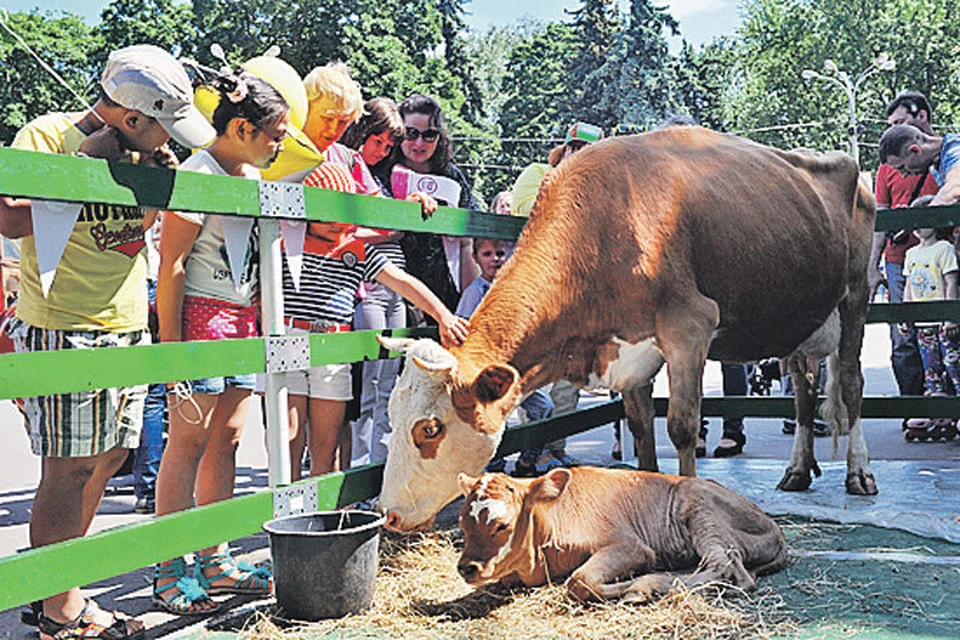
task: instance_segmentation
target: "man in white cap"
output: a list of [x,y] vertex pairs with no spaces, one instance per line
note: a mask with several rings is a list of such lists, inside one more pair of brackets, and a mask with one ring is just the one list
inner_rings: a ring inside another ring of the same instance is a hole
[[[45,294],[41,281],[29,200],[4,198],[0,202],[0,235],[21,238],[21,290],[16,316],[9,331],[18,352],[148,344],[146,270],[143,233],[150,222],[139,207],[84,204],[66,245],[54,279]],[[212,141],[216,133],[194,106],[191,82],[179,62],[167,52],[151,45],[136,45],[111,53],[101,79],[101,97],[88,111],[77,113],[53,113],[35,119],[17,133],[12,148],[173,167],[177,160],[165,145],[171,136],[186,148],[201,147]],[[86,535],[108,480],[138,444],[146,385],[24,399],[24,410],[33,452],[42,457],[41,478],[31,510],[30,541],[34,548]],[[78,587],[44,600],[36,618],[42,637],[141,638],[145,630],[141,621],[99,609],[93,601],[85,599]],[[40,201],[31,203],[39,210],[50,206]]]

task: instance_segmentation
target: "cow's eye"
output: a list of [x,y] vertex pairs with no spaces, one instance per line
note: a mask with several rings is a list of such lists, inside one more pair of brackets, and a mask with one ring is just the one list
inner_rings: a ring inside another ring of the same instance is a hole
[[421,421],[417,426],[425,439],[437,438],[442,432],[444,427],[443,423],[435,418]]
[[437,450],[444,436],[445,427],[444,423],[436,418],[429,418],[417,421],[414,425],[412,433],[415,446],[420,450],[423,457],[428,458],[435,458]]
[[499,523],[495,528],[494,533],[499,533],[507,529],[508,525],[504,523]]

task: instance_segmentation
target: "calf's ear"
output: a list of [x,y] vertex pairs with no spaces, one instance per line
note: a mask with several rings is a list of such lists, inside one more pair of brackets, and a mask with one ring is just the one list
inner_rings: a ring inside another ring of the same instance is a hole
[[459,473],[457,478],[462,493],[465,497],[469,495],[479,479],[470,476],[464,473]]
[[573,474],[569,469],[559,468],[551,471],[533,482],[530,487],[529,494],[536,500],[548,501],[557,499],[563,492]]

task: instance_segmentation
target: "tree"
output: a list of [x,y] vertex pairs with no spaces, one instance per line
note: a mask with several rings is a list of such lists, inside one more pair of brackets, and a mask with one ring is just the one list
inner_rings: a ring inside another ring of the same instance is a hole
[[509,187],[522,167],[531,162],[545,162],[550,149],[563,134],[568,123],[569,88],[567,83],[569,66],[575,55],[576,36],[572,27],[556,22],[532,30],[511,52],[502,85],[503,103],[499,118],[501,134],[504,138],[518,138],[529,142],[504,143],[503,150],[495,163],[508,168],[499,171],[494,181],[497,190]]
[[[649,0],[632,0],[626,29],[619,35],[616,53],[595,74],[602,78],[616,78],[616,82],[604,83],[601,102],[607,113],[613,116],[615,120],[648,126],[656,125],[667,114],[676,109],[676,78],[664,31],[669,30],[674,36],[679,34],[678,23],[666,10],[651,5]],[[616,123],[606,121],[608,127]]]
[[[934,100],[937,122],[955,121],[960,105],[960,80],[957,75],[960,52],[960,25],[957,21],[958,0],[919,3],[908,0],[880,0],[851,3],[839,0],[746,0],[741,7],[744,18],[736,48],[737,91],[730,95],[727,108],[729,128],[742,131],[763,142],[784,148],[803,146],[820,149],[847,149],[848,104],[845,93],[832,83],[802,80],[799,73],[806,68],[820,69],[825,59],[830,59],[853,76],[869,66],[879,53],[887,53],[898,63],[895,73],[879,73],[862,85],[857,98],[857,118],[869,125],[862,138],[868,144],[878,138],[884,128],[883,113],[885,104],[900,90],[915,89],[925,92]],[[877,160],[863,153],[864,166],[874,166]]]
[[101,12],[101,22],[96,28],[103,45],[98,52],[97,57],[98,62],[103,63],[111,51],[124,47],[137,44],[152,44],[171,52],[176,56],[183,55],[193,55],[197,34],[193,25],[193,9],[191,5],[173,0],[114,0]]
[[461,118],[473,125],[479,125],[482,117],[483,109],[483,96],[476,78],[476,71],[473,60],[467,53],[467,45],[461,34],[464,30],[464,6],[471,0],[437,0],[437,5],[441,18],[441,33],[443,38],[446,67],[459,81],[459,90],[465,96],[460,111]]
[[604,100],[600,98],[610,87],[619,84],[621,57],[614,53],[623,25],[615,0],[583,0],[583,6],[569,13],[572,18],[571,27],[576,35],[574,56],[569,65],[567,83],[569,97],[565,106],[564,121],[584,120],[600,126],[609,127],[615,124],[619,118],[617,100]]
[[[84,105],[69,89],[63,86],[5,31],[0,31],[0,59],[4,60],[3,81],[0,85],[0,100],[4,106],[0,119],[0,140],[9,145],[18,130],[32,119],[49,111],[82,110]],[[78,15],[63,14],[53,18],[52,14],[41,15],[35,11],[30,13],[13,13],[8,16],[7,23],[46,62],[64,79],[67,85],[91,102],[97,98],[94,79],[99,70],[91,57],[99,41]]]

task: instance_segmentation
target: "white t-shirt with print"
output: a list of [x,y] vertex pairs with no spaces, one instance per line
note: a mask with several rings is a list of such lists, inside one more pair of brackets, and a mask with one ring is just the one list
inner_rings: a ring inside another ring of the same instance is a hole
[[[222,221],[227,216],[190,212],[174,212],[174,214],[200,225],[201,229],[185,264],[185,295],[199,296],[218,299],[245,306],[252,304],[258,280],[258,245],[254,228],[250,233],[239,287],[235,286],[228,260],[223,230]],[[211,154],[205,150],[200,150],[181,164],[180,169],[213,175],[228,175]],[[246,164],[245,177],[260,180],[260,171]]]
[[[931,246],[925,247],[919,245],[908,249],[905,256],[903,273],[913,301],[921,301],[942,300],[946,298],[946,289],[945,274],[958,271],[958,263],[955,250],[952,244],[944,240],[940,240]],[[927,323],[917,322],[918,326],[928,325],[937,323]]]

